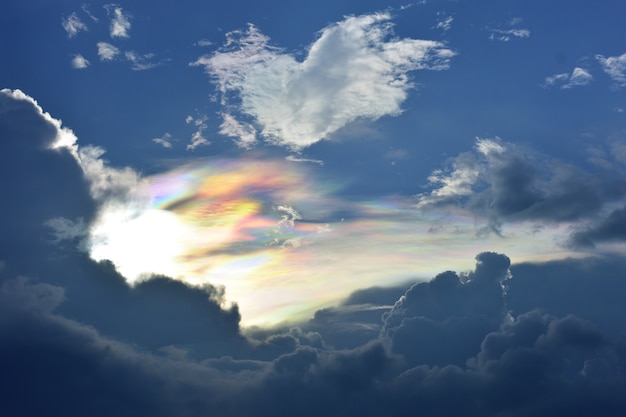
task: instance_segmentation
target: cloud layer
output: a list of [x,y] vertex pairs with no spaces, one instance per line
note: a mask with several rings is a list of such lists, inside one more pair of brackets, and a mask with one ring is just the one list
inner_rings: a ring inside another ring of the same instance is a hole
[[[306,57],[302,61],[269,44],[269,39],[251,24],[246,31],[229,32],[225,47],[211,55],[203,56],[192,64],[203,66],[212,77],[222,95],[223,103],[251,119],[259,128],[261,134],[267,141],[295,149],[303,148],[324,139],[350,122],[361,118],[375,120],[383,116],[399,114],[408,91],[413,85],[408,76],[409,72],[422,69],[439,70],[446,69],[455,53],[440,42],[424,40],[391,38],[392,26],[390,14],[382,13],[347,18],[322,30],[318,38],[308,49]],[[253,143],[254,131],[243,118],[229,112],[225,114],[223,133],[233,137],[246,131],[241,140],[248,146]]]

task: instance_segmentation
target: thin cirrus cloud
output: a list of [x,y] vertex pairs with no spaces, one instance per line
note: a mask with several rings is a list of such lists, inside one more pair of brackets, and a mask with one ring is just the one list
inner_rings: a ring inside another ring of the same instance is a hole
[[[387,12],[347,18],[322,30],[319,36],[308,49],[306,57],[300,62],[291,54],[271,45],[268,38],[255,25],[249,25],[247,31],[228,32],[226,46],[211,55],[203,56],[191,64],[204,67],[211,76],[222,96],[222,103],[239,109],[242,116],[253,119],[260,135],[268,142],[298,150],[324,139],[356,119],[375,120],[383,116],[400,114],[409,89],[414,87],[407,73],[417,70],[443,70],[449,68],[449,60],[457,54],[440,42],[427,40],[390,38],[392,34],[391,16]],[[222,128],[225,135],[234,136],[243,125],[248,132],[244,141],[244,147],[250,146],[256,139],[252,129],[237,115],[228,113]],[[239,100],[231,102],[233,92]]]
[[169,148],[168,149],[172,148],[172,136],[170,133],[166,133],[162,136],[157,138],[153,138],[152,140],[153,142],[158,144],[165,148]]
[[564,73],[556,74],[545,78],[544,86],[548,87],[555,86],[559,86],[563,89],[568,89],[574,87],[581,86],[585,86],[589,84],[593,79],[592,75],[589,71],[585,69],[580,67],[575,67],[571,73],[572,74]]
[[616,82],[619,87],[623,87],[626,86],[626,53],[619,56],[614,56],[606,57],[602,55],[596,55],[596,59],[599,61],[602,66],[604,71]]
[[80,19],[76,13],[72,13],[71,15],[66,18],[62,18],[62,25],[64,29],[67,33],[69,38],[73,37],[82,31],[87,31],[88,29],[87,25]]
[[509,42],[510,40],[515,38],[520,39],[529,38],[531,34],[530,30],[526,29],[513,28],[513,29],[504,30],[498,29],[492,29],[491,34],[489,38],[491,40],[495,40],[503,42]]

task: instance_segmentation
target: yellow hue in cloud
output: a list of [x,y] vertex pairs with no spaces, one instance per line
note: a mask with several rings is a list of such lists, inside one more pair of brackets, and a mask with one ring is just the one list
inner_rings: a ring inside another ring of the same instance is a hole
[[[414,208],[414,200],[393,199],[365,202],[341,200],[334,192],[341,188],[338,184],[316,182],[314,172],[310,167],[285,161],[219,160],[200,165],[191,165],[149,178],[140,192],[150,195],[149,203],[141,208],[119,204],[106,206],[91,231],[91,255],[96,259],[110,259],[130,283],[151,273],[164,274],[193,284],[208,283],[225,286],[227,299],[240,305],[244,325],[272,324],[307,319],[317,309],[336,303],[354,290],[374,285],[389,286],[412,280],[425,280],[444,270],[467,270],[472,268],[475,254],[489,249],[504,252],[517,262],[570,255],[554,243],[567,233],[566,229],[543,229],[538,235],[527,223],[508,227],[504,238],[493,235],[480,238],[475,237],[478,226],[473,216],[460,210],[430,212]],[[336,213],[351,213],[350,218],[344,220]]]

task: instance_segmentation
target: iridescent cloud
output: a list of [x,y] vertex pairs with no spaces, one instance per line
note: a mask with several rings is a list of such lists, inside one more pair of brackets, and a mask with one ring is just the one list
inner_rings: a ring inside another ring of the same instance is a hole
[[[505,251],[515,261],[559,258],[570,254],[556,244],[569,233],[566,227],[538,230],[523,222],[507,228],[505,237],[489,236],[477,237],[478,225],[474,216],[459,209],[434,210],[416,209],[412,199],[390,198],[373,201],[347,201],[338,196],[342,183],[316,180],[316,172],[311,166],[280,160],[220,160],[185,166],[147,179],[137,193],[149,196],[143,205],[137,203],[104,205],[98,221],[91,227],[90,252],[94,259],[110,259],[130,283],[153,274],[164,274],[195,284],[206,282],[225,286],[228,299],[239,304],[245,325],[266,324],[305,319],[317,309],[332,304],[357,289],[375,285],[393,285],[409,280],[428,279],[443,269],[466,270],[472,267],[475,254],[485,250]],[[348,218],[342,218],[340,213],[352,213]]]

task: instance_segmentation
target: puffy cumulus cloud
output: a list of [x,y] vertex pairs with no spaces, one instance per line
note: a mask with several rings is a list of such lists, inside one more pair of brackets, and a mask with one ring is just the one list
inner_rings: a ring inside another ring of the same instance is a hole
[[88,29],[87,25],[80,19],[76,13],[72,13],[66,18],[62,18],[62,25],[64,29],[67,33],[69,38],[73,37],[82,31],[87,31]]
[[623,87],[626,86],[626,53],[619,56],[614,56],[606,57],[602,55],[596,55],[596,59],[599,61],[602,66],[604,71],[616,82],[619,87]]
[[90,62],[80,54],[76,54],[72,59],[71,63],[73,68],[76,69],[83,69],[87,68],[90,64]]
[[[225,303],[223,289],[210,285],[189,285],[161,276],[129,286],[110,262],[95,262],[83,253],[61,247],[57,241],[77,238],[81,221],[90,225],[102,203],[129,198],[129,188],[137,177],[101,161],[101,150],[79,146],[76,137],[21,91],[0,91],[0,181],[6,202],[0,208],[0,349],[2,412],[8,415],[99,415],[204,416],[211,412],[224,416],[252,415],[309,416],[414,415],[416,408],[432,416],[567,416],[579,413],[618,416],[626,406],[625,350],[623,257],[567,260],[545,264],[512,264],[506,256],[489,252],[479,254],[472,272],[445,272],[408,288],[374,288],[358,291],[333,308],[322,310],[310,321],[288,329],[241,329],[238,306]],[[240,175],[238,181],[219,181],[207,185],[205,197],[229,193],[232,186],[246,187]],[[509,145],[486,141],[477,145],[482,155],[503,155]],[[280,210],[288,227],[306,214],[285,203]],[[44,234],[51,229],[57,234],[53,242]],[[439,265],[449,265],[454,261],[448,256]],[[214,184],[225,184],[228,189],[220,190]],[[325,282],[322,292],[333,288]],[[250,167],[255,174],[266,171]]]
[[476,257],[477,263],[475,271],[459,275],[453,272],[445,272],[436,276],[432,281],[415,284],[397,301],[392,309],[384,315],[384,334],[392,341],[392,352],[402,354],[410,365],[426,364],[443,366],[451,364],[461,365],[477,351],[484,336],[491,331],[497,330],[507,314],[504,301],[503,284],[509,277],[510,260],[506,256],[485,252]]
[[115,59],[120,53],[119,49],[113,45],[105,42],[98,42],[97,45],[98,51],[98,55],[101,61],[111,61]]
[[0,93],[0,133],[3,138],[0,144],[0,183],[5,203],[0,210],[0,246],[8,265],[29,267],[28,258],[42,249],[51,238],[49,228],[43,224],[53,218],[77,219],[81,217],[86,220],[93,216],[94,205],[81,169],[76,162],[77,152],[76,138],[72,131],[62,126],[60,121],[53,118],[40,107],[36,101],[19,90],[2,89]]
[[[269,43],[269,38],[251,24],[246,31],[229,32],[225,47],[210,55],[203,56],[191,64],[204,67],[212,77],[222,95],[222,103],[238,109],[247,116],[253,118],[262,135],[267,141],[296,149],[300,149],[324,139],[349,123],[358,119],[374,120],[386,115],[398,115],[409,90],[413,86],[407,73],[423,69],[438,70],[447,69],[454,52],[439,42],[426,40],[390,38],[393,25],[387,12],[351,17],[322,29],[317,40],[309,47],[305,58],[301,61]],[[223,133],[230,136],[244,133],[243,144],[251,145],[255,131],[249,128],[242,129],[242,122],[225,118]]]
[[562,161],[551,159],[527,149],[524,150],[498,139],[478,139],[473,151],[460,154],[451,160],[447,169],[434,171],[429,178],[432,190],[417,196],[417,208],[427,208],[449,206],[462,207],[470,211],[480,218],[487,219],[497,231],[502,220],[515,221],[562,222],[582,221],[593,217],[604,207],[624,197],[624,184],[617,171],[597,173],[587,171]]
[[123,10],[119,5],[112,4],[108,4],[103,6],[106,10],[111,19],[110,26],[110,34],[111,38],[128,38],[129,36],[128,32],[131,28],[130,15]]
[[532,263],[524,263],[514,264],[511,268],[512,278],[507,281],[507,305],[515,316],[536,309],[557,317],[573,314],[583,319],[592,321],[609,334],[618,336],[626,334],[626,325],[621,318],[623,308],[621,299],[626,290],[626,283],[621,272],[626,266],[626,262],[622,256],[614,255],[613,256],[593,257],[555,261],[540,264]]
[[545,78],[544,86],[548,87],[556,85],[560,85],[561,89],[568,89],[577,86],[584,86],[589,84],[593,79],[593,77],[589,71],[585,69],[580,67],[575,67],[571,74],[565,73],[558,74],[551,76]]

